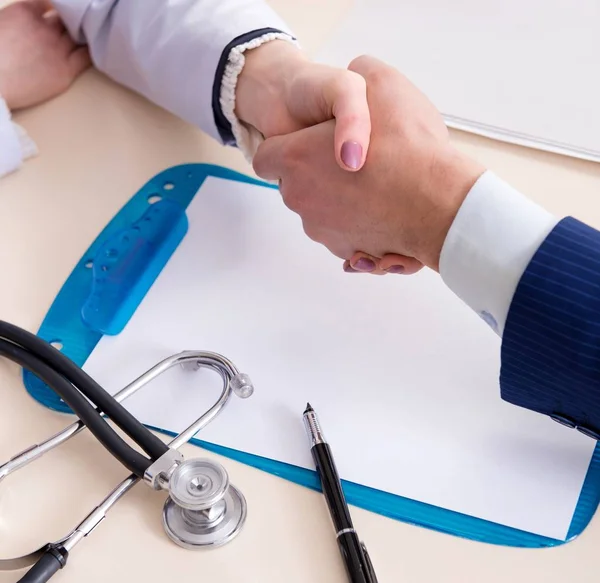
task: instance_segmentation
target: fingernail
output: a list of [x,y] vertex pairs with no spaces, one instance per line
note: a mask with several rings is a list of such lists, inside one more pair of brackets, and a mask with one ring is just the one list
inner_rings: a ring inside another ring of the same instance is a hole
[[350,168],[354,169],[358,169],[361,163],[362,157],[362,149],[361,145],[356,142],[347,141],[343,143],[341,150],[341,158],[344,164]]
[[354,264],[354,268],[360,271],[373,271],[376,266],[374,261],[368,258],[362,257]]
[[388,273],[397,274],[401,274],[405,272],[405,267],[401,265],[393,265],[386,270]]
[[343,269],[346,273],[359,273],[358,271],[353,268],[350,264],[344,264]]

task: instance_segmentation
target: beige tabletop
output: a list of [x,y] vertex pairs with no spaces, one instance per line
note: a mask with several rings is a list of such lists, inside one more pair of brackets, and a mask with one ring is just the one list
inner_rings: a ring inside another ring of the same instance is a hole
[[[251,169],[236,150],[220,147],[207,137],[91,70],[66,95],[17,116],[40,147],[40,155],[18,172],[0,181],[0,317],[35,332],[59,289],[85,249],[117,211],[152,175],[178,163],[205,162],[221,164],[251,174]],[[240,486],[249,503],[249,517],[241,536],[217,551],[192,552],[180,549],[167,539],[161,527],[162,496],[139,485],[116,505],[105,522],[73,552],[68,567],[54,579],[62,582],[149,581],[191,581],[283,583],[342,583],[346,580],[321,495],[225,458],[232,482]],[[597,581],[600,522],[597,518],[577,540],[554,549],[524,550],[482,544],[412,526],[353,508],[357,528],[369,546],[380,582],[433,583],[489,583],[511,581],[554,583]],[[86,431],[66,444],[3,482],[0,488],[0,557],[18,555],[67,533],[126,474]],[[452,132],[454,142],[548,209],[560,214],[571,214],[600,227],[600,166]],[[18,451],[64,427],[72,418],[46,410],[25,393],[17,366],[0,359],[0,460],[5,460]],[[273,0],[273,4],[294,28],[307,50],[314,52],[347,8],[347,0]],[[21,573],[0,573],[0,583],[15,582]],[[188,445],[183,452],[198,455],[199,451]]]

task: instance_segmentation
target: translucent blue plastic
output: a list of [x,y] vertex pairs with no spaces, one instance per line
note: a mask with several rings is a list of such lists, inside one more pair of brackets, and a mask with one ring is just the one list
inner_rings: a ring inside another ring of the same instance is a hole
[[[198,164],[170,168],[151,179],[121,210],[84,254],[59,292],[37,334],[46,340],[60,342],[64,353],[82,367],[103,334],[117,334],[125,325],[187,231],[185,210],[206,178],[211,176],[257,184],[270,188],[276,187],[221,167]],[[532,548],[555,546],[566,542],[539,536],[345,481],[344,487],[349,503],[392,518],[423,527],[485,543]],[[197,440],[193,440],[196,445],[310,488],[320,489],[316,472]],[[566,541],[575,539],[587,527],[600,502],[600,444],[595,450]],[[53,391],[35,377],[25,371],[23,381],[30,394],[42,404],[57,411],[71,412]]]
[[91,262],[92,277],[89,295],[83,305],[81,312],[82,319],[89,328],[107,335],[115,335],[121,332],[170,257],[186,234],[188,225],[185,209],[181,204],[170,200],[160,200],[150,206],[139,219],[130,226],[122,229],[102,245]]

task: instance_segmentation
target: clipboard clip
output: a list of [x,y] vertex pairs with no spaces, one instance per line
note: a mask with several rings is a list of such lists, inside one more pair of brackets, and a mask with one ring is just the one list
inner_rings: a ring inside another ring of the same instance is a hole
[[121,332],[187,232],[188,224],[185,209],[174,200],[162,199],[148,207],[142,216],[128,227],[120,230],[107,240],[98,250],[94,258],[86,263],[87,271],[91,268],[91,285],[89,294],[81,309],[81,316],[86,325],[96,331],[106,335],[115,335]]

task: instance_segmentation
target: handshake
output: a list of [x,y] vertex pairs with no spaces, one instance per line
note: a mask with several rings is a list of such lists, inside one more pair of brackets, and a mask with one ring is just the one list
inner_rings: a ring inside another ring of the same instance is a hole
[[[440,254],[447,233],[464,198],[484,169],[455,150],[450,144],[447,129],[437,109],[400,72],[371,57],[357,57],[346,70],[313,63],[294,44],[284,40],[273,40],[248,51],[235,90],[234,111],[222,112],[234,127],[237,117],[238,131],[233,131],[239,146],[247,128],[250,135],[253,127],[264,139],[256,151],[246,143],[245,152],[253,157],[254,170],[262,178],[279,181],[281,194],[286,205],[301,217],[306,234],[343,260],[346,272],[395,273],[412,274],[425,265],[438,271]],[[31,0],[15,3],[0,12],[0,93],[11,111],[35,105],[62,93],[91,62],[87,48],[72,41],[58,15],[50,10],[46,0]],[[138,71],[147,68],[134,60],[124,71]],[[103,43],[97,45],[96,61],[103,62]],[[145,87],[162,85],[153,78],[143,83]],[[121,81],[136,85],[124,72]],[[196,31],[188,37],[191,44],[196,39]]]
[[263,179],[278,181],[284,204],[301,217],[305,233],[344,261],[345,272],[394,273],[413,274],[425,266],[438,271],[440,254],[447,233],[466,195],[485,169],[451,147],[447,129],[440,114],[428,99],[398,71],[374,58],[364,56],[355,59],[344,73],[348,91],[335,104],[332,119],[293,131],[267,134],[267,139],[259,146],[253,159],[254,171]]

